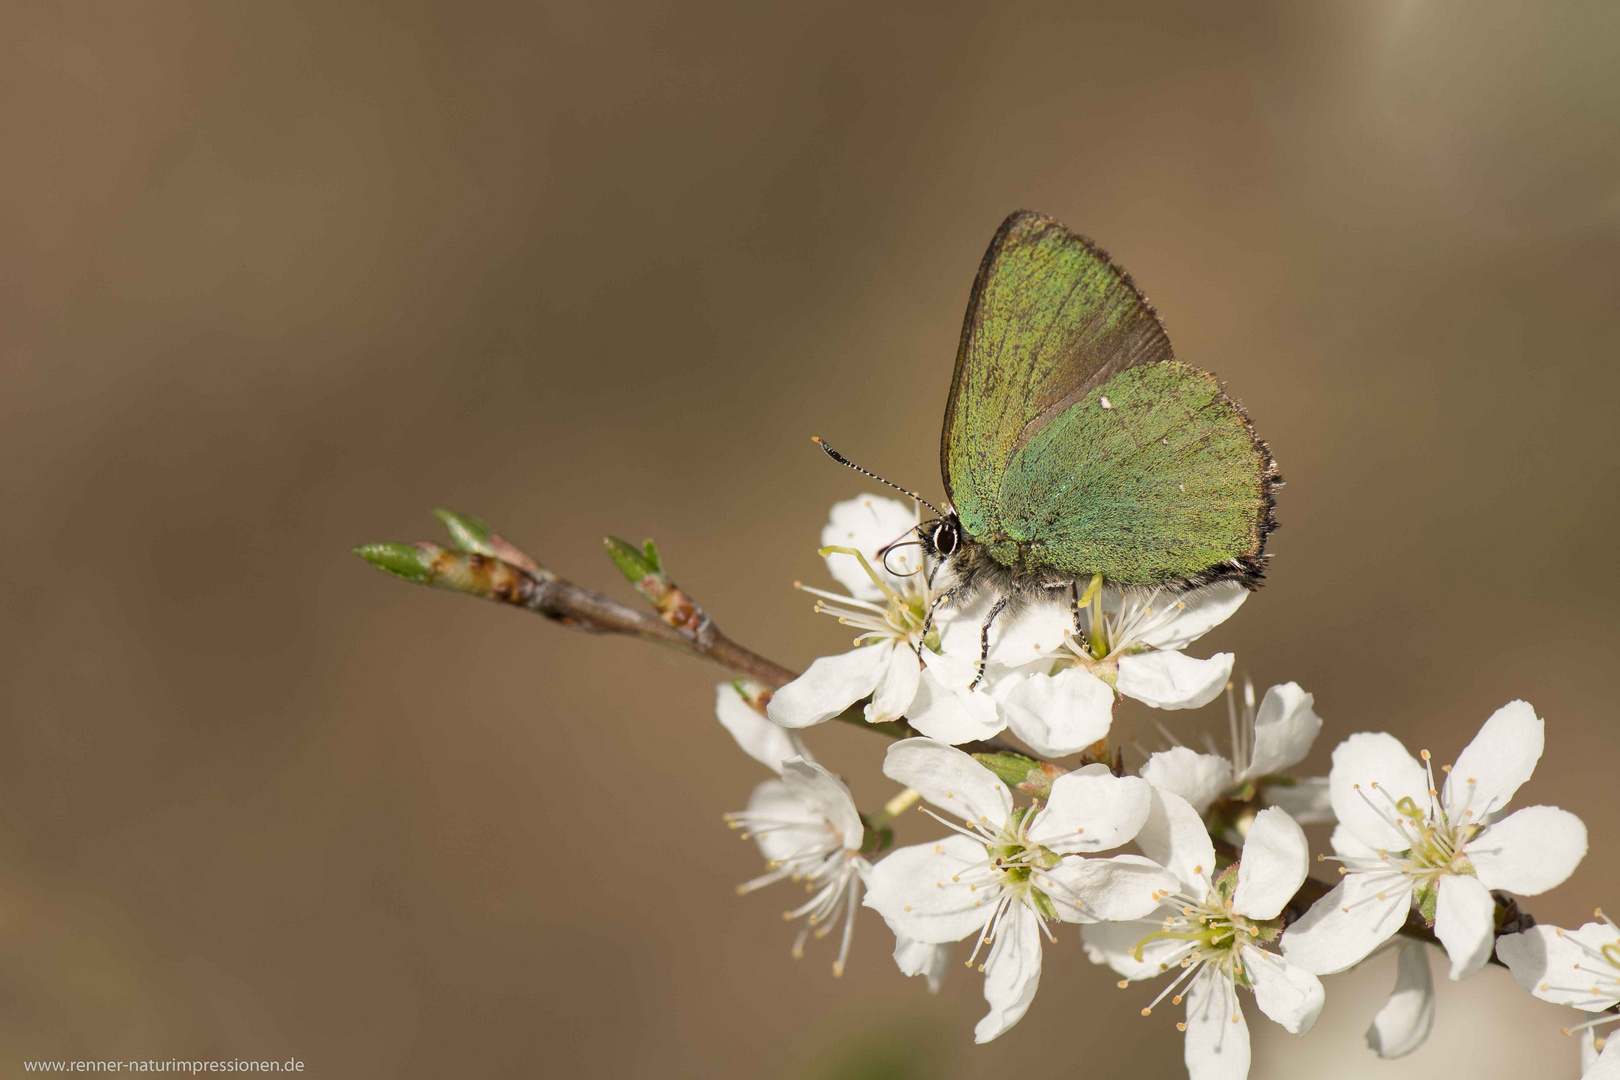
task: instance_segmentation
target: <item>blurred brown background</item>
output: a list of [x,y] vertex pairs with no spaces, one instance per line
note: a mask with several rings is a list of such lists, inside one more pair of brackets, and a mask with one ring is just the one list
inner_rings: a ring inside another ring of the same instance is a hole
[[[845,640],[789,583],[824,580],[813,546],[829,503],[866,489],[807,443],[814,432],[895,479],[937,494],[937,435],[966,292],[984,245],[1009,209],[1034,206],[1100,239],[1154,296],[1183,358],[1221,373],[1272,442],[1285,474],[1272,583],[1198,653],[1231,648],[1260,684],[1298,679],[1329,723],[1314,765],[1349,731],[1384,727],[1448,761],[1495,706],[1522,695],[1549,719],[1549,748],[1524,797],[1574,809],[1593,826],[1594,850],[1572,882],[1531,909],[1566,924],[1620,897],[1615,674],[1620,185],[1620,9],[1612,4],[903,5],[156,3],[7,5],[0,101],[0,472],[11,550],[0,586],[5,712],[0,762],[0,1075],[21,1074],[22,1058],[300,1057],[320,1077],[595,1076],[981,1077],[1038,1061],[1084,1061],[1095,1075],[1181,1076],[1173,1017],[1145,1019],[1065,931],[1025,1023],[988,1049],[970,1045],[981,980],[958,970],[936,1000],[893,970],[884,926],[864,912],[849,975],[830,978],[831,943],[790,961],[789,890],[734,897],[758,857],[719,823],[761,777],[712,720],[713,669],[636,643],[572,635],[539,619],[384,579],[347,553],[355,542],[435,536],[435,503],[480,514],[563,573],[629,597],[597,547],[604,532],[659,538],[674,572],[736,637],[793,666]],[[1529,1000],[1497,969],[1443,992],[1435,1040],[1409,1060],[1385,1066],[1360,1041],[1394,974],[1387,958],[1333,981],[1318,1031],[1298,1042],[1255,1014],[1256,1076],[1576,1075],[1567,1013]],[[886,798],[875,735],[843,728],[812,739],[868,806]],[[1171,718],[1179,732],[1225,729],[1216,709]]]

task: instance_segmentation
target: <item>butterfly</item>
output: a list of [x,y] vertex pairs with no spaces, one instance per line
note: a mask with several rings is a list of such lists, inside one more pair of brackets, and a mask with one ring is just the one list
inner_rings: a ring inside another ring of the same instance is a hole
[[[1165,329],[1144,295],[1099,246],[1044,215],[1022,210],[1005,219],[984,255],[968,302],[941,437],[941,466],[949,509],[942,511],[906,490],[937,515],[914,530],[926,557],[949,568],[953,582],[933,607],[961,605],[988,591],[996,597],[981,628],[981,672],[992,622],[1011,604],[1068,590],[1077,613],[1105,584],[1128,590],[1160,588],[1181,592],[1228,580],[1257,589],[1266,571],[1266,539],[1275,528],[1274,491],[1281,483],[1270,449],[1214,375],[1175,360]],[[833,459],[859,469],[823,442]]]

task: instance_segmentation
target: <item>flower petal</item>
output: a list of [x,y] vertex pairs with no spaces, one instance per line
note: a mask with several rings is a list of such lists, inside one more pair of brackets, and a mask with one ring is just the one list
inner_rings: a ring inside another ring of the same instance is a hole
[[[1149,938],[1162,927],[1158,921],[1122,921],[1082,924],[1081,936],[1088,959],[1095,964],[1106,965],[1127,979],[1134,981],[1163,975],[1172,957],[1186,951],[1186,942],[1162,938]],[[1139,944],[1142,949],[1141,959],[1137,959],[1136,950]]]
[[984,996],[991,1009],[975,1026],[975,1043],[982,1044],[991,1041],[1022,1019],[1032,1002],[1038,987],[1041,969],[1041,933],[1036,913],[1025,904],[1015,903],[1002,919],[985,965]]
[[968,884],[951,881],[964,867],[985,861],[985,847],[964,836],[951,835],[936,843],[899,848],[876,864],[869,875],[863,904],[879,912],[895,932],[932,945],[955,941],[979,933],[994,910],[994,902],[984,903],[986,890],[970,891]]
[[1330,799],[1328,778],[1324,777],[1303,778],[1293,784],[1269,783],[1262,786],[1259,795],[1261,802],[1286,810],[1299,824],[1321,824],[1336,822]]
[[1389,998],[1375,1016],[1366,1034],[1367,1044],[1381,1057],[1387,1059],[1399,1058],[1414,1051],[1427,1039],[1434,1022],[1436,1005],[1426,946],[1421,942],[1405,941],[1398,947],[1397,980]]
[[1136,837],[1137,844],[1148,857],[1172,872],[1195,897],[1204,896],[1215,868],[1214,848],[1201,817],[1186,800],[1171,792],[1152,789],[1153,799],[1148,817]]
[[1584,1063],[1588,1049],[1595,1051],[1595,1035],[1590,1029],[1585,1034],[1582,1049],[1584,1071],[1581,1080],[1620,1080],[1620,1040],[1610,1038],[1602,1050],[1591,1064]]
[[1206,967],[1193,981],[1186,995],[1186,1028],[1184,1059],[1191,1080],[1246,1080],[1250,1063],[1249,1034],[1232,981]]
[[1048,896],[1063,921],[1083,923],[1139,919],[1158,908],[1167,893],[1176,891],[1178,884],[1175,876],[1149,860],[1133,854],[1108,858],[1066,857],[1053,869],[1036,871],[1032,880]]
[[1234,780],[1232,764],[1226,758],[1211,754],[1201,754],[1182,745],[1151,755],[1139,770],[1139,775],[1154,786],[1181,796],[1200,814],[1205,813],[1211,803],[1231,786]]
[[[862,552],[875,572],[895,591],[906,589],[907,580],[887,571],[876,553],[881,547],[901,538],[918,524],[919,514],[916,505],[877,495],[866,495],[834,504],[821,534],[821,546],[852,547]],[[887,599],[854,557],[832,552],[826,559],[830,574],[856,598],[873,601]],[[891,561],[896,569],[921,568],[921,557],[914,548],[896,549]]]
[[1271,1019],[1294,1035],[1307,1033],[1317,1020],[1325,1000],[1325,993],[1319,978],[1285,958],[1258,948],[1244,948],[1241,955],[1259,1007]]
[[817,658],[801,676],[775,691],[767,707],[767,716],[773,722],[788,728],[802,728],[822,723],[838,715],[855,702],[872,693],[889,658],[887,648],[879,645],[857,648],[847,653]]
[[1520,785],[1531,776],[1544,747],[1544,724],[1528,703],[1517,699],[1497,710],[1485,723],[1475,737],[1459,756],[1445,783],[1443,798],[1448,814],[1455,820],[1479,821],[1507,804]]
[[1374,850],[1400,851],[1411,847],[1411,839],[1389,822],[1400,817],[1394,804],[1409,796],[1419,808],[1429,806],[1427,773],[1394,736],[1386,733],[1361,732],[1350,736],[1334,750],[1329,780],[1330,798],[1337,820],[1361,842]]
[[746,815],[770,820],[772,828],[753,831],[753,837],[766,861],[790,866],[806,858],[806,852],[822,851],[828,838],[827,825],[818,808],[790,789],[784,781],[772,778],[756,786],[747,805]]
[[1533,806],[1518,810],[1490,826],[1466,845],[1466,853],[1482,885],[1523,895],[1537,895],[1561,884],[1570,876],[1587,851],[1587,830],[1581,820],[1572,813],[1550,806]]
[[843,837],[845,849],[859,851],[863,845],[865,829],[847,786],[838,778],[818,764],[796,757],[782,763],[782,781],[789,791],[805,802],[817,808],[821,816]]
[[1152,791],[1148,782],[1135,777],[1115,777],[1104,766],[1068,772],[1054,779],[1046,807],[1039,812],[1027,831],[1030,839],[1058,853],[1094,852],[1114,848],[1133,840],[1145,822],[1151,809]]
[[1222,691],[1230,678],[1234,657],[1232,653],[1220,653],[1202,660],[1171,651],[1153,651],[1119,658],[1117,688],[1120,693],[1156,708],[1168,710],[1198,708],[1214,700]]
[[1039,754],[1049,757],[1059,757],[1075,753],[1106,737],[1111,727],[1114,693],[1107,684],[1083,668],[1071,667],[1052,675],[1035,674],[1016,682],[1002,700],[1002,714],[1012,731]]
[[899,718],[911,707],[917,693],[922,669],[916,656],[909,647],[895,644],[877,647],[887,649],[888,658],[880,672],[871,700],[864,709],[864,718],[871,723],[887,722]]
[[722,683],[716,687],[716,712],[718,719],[745,753],[780,774],[783,760],[797,756],[808,757],[806,751],[796,744],[797,740],[788,730],[772,722],[747,703],[732,683]]
[[1232,898],[1234,911],[1246,917],[1263,920],[1276,918],[1304,881],[1309,869],[1309,846],[1302,829],[1286,812],[1275,807],[1259,811],[1245,836],[1238,871],[1238,882]]
[[1409,877],[1370,872],[1346,874],[1340,883],[1284,932],[1280,944],[1283,955],[1316,975],[1332,974],[1354,966],[1401,929],[1411,905],[1413,885]]
[[1450,979],[1459,980],[1477,972],[1490,958],[1494,944],[1495,903],[1486,887],[1475,878],[1467,875],[1448,874],[1440,878],[1434,927],[1436,936],[1444,946],[1452,963]]
[[982,690],[968,690],[976,667],[976,663],[923,649],[923,660],[925,665],[913,703],[906,715],[915,729],[927,736],[951,744],[986,739],[998,734],[1004,726],[994,699]]
[[886,776],[915,790],[936,806],[969,821],[987,821],[993,828],[1005,825],[1011,813],[1012,801],[1006,786],[991,772],[964,752],[928,738],[909,738],[892,743],[886,753],[883,769]]
[[[1073,629],[1073,619],[1068,607],[1037,598],[1011,619],[1001,618],[993,625],[989,657],[990,662],[1010,667],[1020,666],[1049,655],[1063,645],[1066,635]],[[979,649],[978,627],[983,624],[974,621],[972,649]]]
[[908,976],[922,976],[926,978],[929,994],[938,993],[949,965],[950,947],[947,943],[933,944],[916,941],[896,931],[896,944],[893,955],[895,961],[901,972]]
[[1206,587],[1181,597],[1173,602],[1181,606],[1179,613],[1171,619],[1160,623],[1138,638],[1138,642],[1160,650],[1174,651],[1183,649],[1233,615],[1248,597],[1250,591],[1233,581]]
[[1313,711],[1314,697],[1293,682],[1271,686],[1262,699],[1256,714],[1251,759],[1240,778],[1246,779],[1281,773],[1296,765],[1306,757],[1324,722]]
[[1520,933],[1498,938],[1495,952],[1523,987],[1540,999],[1589,1011],[1600,1011],[1620,1002],[1620,971],[1612,977],[1594,978],[1593,972],[1605,970],[1599,965],[1608,962],[1604,950],[1620,948],[1620,931],[1611,924],[1592,922],[1571,931],[1543,924]]

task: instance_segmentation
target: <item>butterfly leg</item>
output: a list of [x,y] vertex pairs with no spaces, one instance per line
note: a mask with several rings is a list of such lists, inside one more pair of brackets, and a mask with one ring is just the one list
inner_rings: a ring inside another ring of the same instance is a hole
[[940,606],[953,602],[963,590],[962,586],[958,585],[943,592],[937,596],[929,606],[918,642],[915,650],[920,662],[923,644],[932,629],[935,613]]
[[975,689],[982,678],[987,664],[989,647],[988,637],[992,624],[996,618],[1007,605],[1011,599],[1010,595],[1002,595],[991,609],[981,627],[981,654],[977,664],[977,670],[974,680],[969,686],[969,690]]

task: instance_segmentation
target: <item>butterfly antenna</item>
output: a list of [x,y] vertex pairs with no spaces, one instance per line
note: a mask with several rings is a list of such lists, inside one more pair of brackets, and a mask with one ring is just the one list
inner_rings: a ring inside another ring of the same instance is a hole
[[834,461],[905,494],[931,510],[938,517],[943,519],[946,515],[918,494],[891,482],[848,460],[818,436],[812,436],[812,440]]

